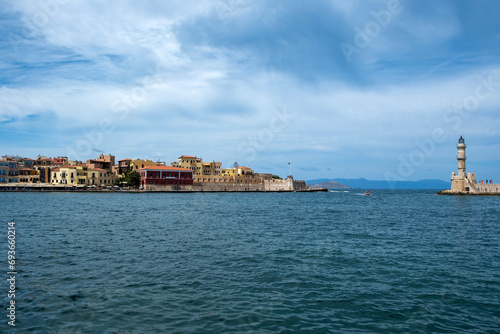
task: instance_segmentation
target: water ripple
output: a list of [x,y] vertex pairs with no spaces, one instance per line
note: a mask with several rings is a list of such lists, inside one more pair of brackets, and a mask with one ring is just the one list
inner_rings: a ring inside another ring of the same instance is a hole
[[[455,333],[500,332],[500,234],[498,198],[467,198],[441,197],[425,191],[380,191],[367,198],[351,192],[306,194],[145,194],[138,196],[119,194],[0,194],[5,209],[1,217],[15,218],[20,258],[17,297],[20,332],[47,333],[247,333],[383,333],[406,332],[419,333],[438,332]],[[0,332],[15,333],[2,322]],[[32,202],[28,210],[22,203]]]

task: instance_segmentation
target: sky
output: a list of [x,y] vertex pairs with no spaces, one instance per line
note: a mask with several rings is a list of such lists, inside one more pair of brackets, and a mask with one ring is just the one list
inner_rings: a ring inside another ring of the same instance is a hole
[[221,161],[224,168],[231,168],[234,162],[263,173],[273,173],[285,177],[291,168],[295,179],[344,178],[364,178],[376,180],[448,179],[457,169],[457,140],[463,134],[467,145],[467,171],[476,173],[478,179],[500,179],[500,2],[495,0],[465,1],[453,0],[372,0],[264,1],[260,0],[178,1],[17,0],[3,1],[0,9],[0,155],[45,156],[66,156],[73,160],[84,160],[111,153],[118,159],[145,158],[169,163],[182,155],[195,155],[207,161]]

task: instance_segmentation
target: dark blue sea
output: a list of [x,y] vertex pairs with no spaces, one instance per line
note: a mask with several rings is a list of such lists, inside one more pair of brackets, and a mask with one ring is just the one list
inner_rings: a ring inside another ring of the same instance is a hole
[[[372,191],[372,196],[362,196],[363,191],[352,190],[348,192],[309,193],[200,193],[178,194],[165,193],[143,194],[113,193],[0,193],[2,269],[0,333],[386,333],[500,333],[500,197],[437,196],[435,191]],[[8,326],[7,224],[14,220],[16,231],[16,328]]]

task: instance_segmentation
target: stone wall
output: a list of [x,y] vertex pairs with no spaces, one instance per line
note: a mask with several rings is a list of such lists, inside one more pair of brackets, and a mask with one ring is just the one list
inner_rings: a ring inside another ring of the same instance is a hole
[[234,191],[238,191],[242,192],[247,191],[264,191],[262,184],[243,184],[221,183],[202,183],[196,183],[192,185],[146,185],[144,190],[149,191],[180,191],[178,192],[187,191],[200,191],[210,192],[225,191],[229,192]]
[[264,188],[267,191],[295,191],[306,190],[307,188],[305,181],[301,180],[293,180],[293,178],[288,178],[284,180],[277,179],[263,180]]
[[470,187],[470,192],[475,193],[500,193],[500,184],[475,184],[475,186],[474,188]]
[[494,195],[495,194],[500,195],[500,184],[478,184],[475,180],[475,174],[474,177],[461,180],[452,180],[452,185],[451,190],[447,190],[440,192],[443,194],[459,194],[464,195],[468,194],[473,195],[486,195],[490,194]]
[[294,190],[298,191],[302,190],[306,190],[307,188],[306,184],[304,180],[294,180],[293,186],[294,188]]
[[251,191],[300,191],[308,189],[304,180],[286,180],[265,180],[261,183],[257,184],[233,183],[195,183],[191,186],[181,185],[146,185],[144,190],[149,191],[199,191],[210,192],[225,191],[229,192],[236,191],[240,192]]

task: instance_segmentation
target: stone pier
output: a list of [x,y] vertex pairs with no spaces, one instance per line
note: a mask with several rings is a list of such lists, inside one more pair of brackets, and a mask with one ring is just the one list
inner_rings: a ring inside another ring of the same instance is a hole
[[462,136],[459,139],[457,148],[458,152],[457,158],[458,164],[458,173],[456,174],[453,172],[451,176],[451,189],[442,191],[437,194],[441,195],[489,195],[500,196],[500,184],[485,184],[477,182],[475,173],[466,173],[466,148],[465,141]]

